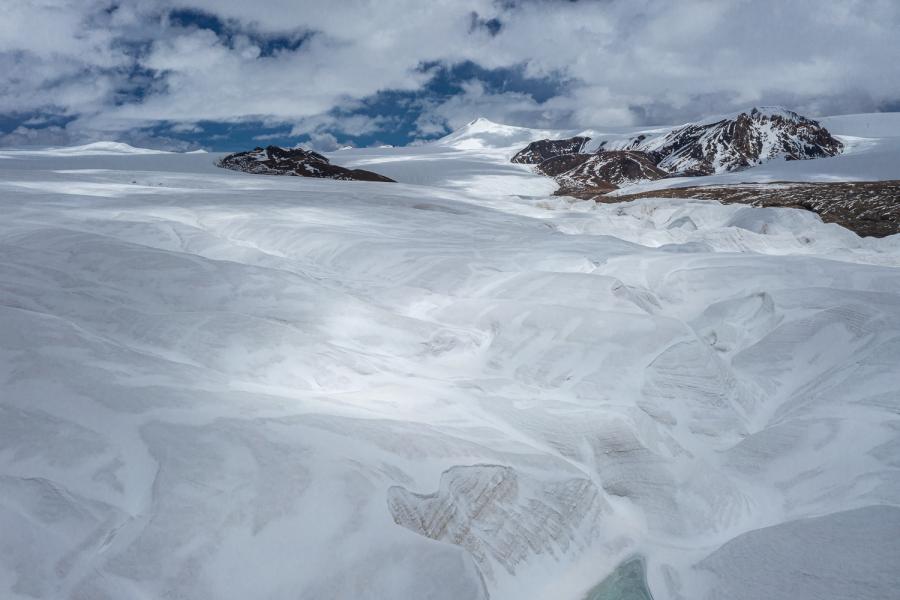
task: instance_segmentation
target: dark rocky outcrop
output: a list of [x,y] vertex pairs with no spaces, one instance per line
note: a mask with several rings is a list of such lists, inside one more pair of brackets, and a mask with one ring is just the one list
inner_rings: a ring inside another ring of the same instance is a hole
[[524,164],[538,164],[551,158],[569,154],[576,154],[580,153],[590,138],[577,136],[568,139],[558,140],[554,140],[546,139],[533,142],[514,155],[510,162]]
[[316,152],[299,148],[287,149],[271,145],[265,148],[258,147],[250,151],[233,153],[216,162],[218,167],[255,174],[297,176],[343,180],[351,180],[381,182],[393,182],[394,180],[370,171],[359,169],[349,169],[333,164],[324,156]]
[[595,154],[571,154],[552,158],[543,162],[536,167],[537,172],[553,177],[560,187],[555,194],[562,195],[582,196],[608,192],[621,186],[666,177],[667,173],[656,166],[654,158],[646,153],[638,151],[603,151]]

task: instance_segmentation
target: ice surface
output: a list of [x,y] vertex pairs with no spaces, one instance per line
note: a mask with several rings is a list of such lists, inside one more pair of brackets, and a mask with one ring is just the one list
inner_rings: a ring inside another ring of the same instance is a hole
[[900,570],[896,567],[900,552],[900,507],[872,506],[815,518],[793,521],[746,533],[729,542],[700,563],[700,569],[713,572],[715,582],[711,593],[706,598],[736,600],[767,598],[774,600],[836,600],[848,598],[859,600],[877,600],[896,597],[900,588]]
[[[734,598],[732,582],[744,582],[742,595],[775,580],[821,592],[835,564],[845,598],[897,584],[885,563],[900,534],[895,514],[900,503],[900,238],[862,239],[805,211],[652,199],[614,206],[552,198],[553,182],[507,160],[526,133],[479,124],[449,140],[414,148],[342,150],[339,164],[368,167],[403,182],[390,185],[245,175],[213,167],[218,154],[6,154],[0,169],[0,598],[453,598],[579,599],[631,556],[644,556],[647,583],[655,598]],[[831,531],[839,542],[818,571],[807,564],[826,544]],[[775,568],[752,557],[778,556]]]
[[612,573],[586,596],[585,600],[652,600],[646,582],[644,561],[639,556],[628,560],[619,565]]

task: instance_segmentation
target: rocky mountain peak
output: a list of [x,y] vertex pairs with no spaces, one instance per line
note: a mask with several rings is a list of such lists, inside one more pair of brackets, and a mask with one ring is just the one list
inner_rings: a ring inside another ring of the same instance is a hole
[[643,143],[640,148],[662,156],[658,166],[669,173],[710,174],[750,167],[780,157],[790,161],[835,156],[841,152],[844,145],[816,121],[779,107],[762,107],[728,116],[715,121],[690,124],[674,129],[667,134]]
[[672,175],[699,176],[751,167],[773,159],[798,160],[835,156],[842,151],[844,145],[817,122],[782,107],[754,107],[749,110],[687,124],[667,131],[646,132],[630,137],[597,140],[589,146],[597,149],[595,154],[584,152],[592,138],[581,136],[564,139],[544,139],[532,142],[514,155],[511,161],[515,163],[534,164],[538,172],[554,177],[560,184],[562,193],[587,190],[611,190],[620,186]]

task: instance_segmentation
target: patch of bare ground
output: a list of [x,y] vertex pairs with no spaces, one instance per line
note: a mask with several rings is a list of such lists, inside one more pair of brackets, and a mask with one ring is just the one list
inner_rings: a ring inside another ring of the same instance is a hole
[[722,203],[737,203],[763,207],[786,207],[803,209],[818,213],[824,222],[838,224],[862,236],[882,237],[900,233],[900,179],[891,181],[808,183],[777,182],[762,184],[745,184],[684,187],[613,196],[607,195],[605,191],[581,190],[576,196],[604,203],[615,203],[650,197],[717,200]]

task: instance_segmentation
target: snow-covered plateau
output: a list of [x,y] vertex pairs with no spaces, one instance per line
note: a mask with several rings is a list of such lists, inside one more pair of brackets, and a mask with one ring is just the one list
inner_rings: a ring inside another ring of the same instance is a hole
[[[6,599],[296,599],[572,600],[607,597],[644,576],[654,599],[888,599],[900,595],[900,235],[866,239],[805,211],[654,198],[604,205],[552,195],[556,182],[508,160],[528,142],[564,134],[503,126],[480,120],[437,142],[408,148],[345,149],[331,154],[335,164],[382,173],[399,184],[250,175],[215,167],[219,154],[151,153],[112,143],[43,151],[0,151],[0,597]],[[822,119],[846,147],[840,157],[778,162],[690,181],[810,181],[900,178],[900,120],[893,114]],[[617,581],[607,579],[621,564],[629,568]],[[661,179],[646,186],[680,185],[678,179]]]

